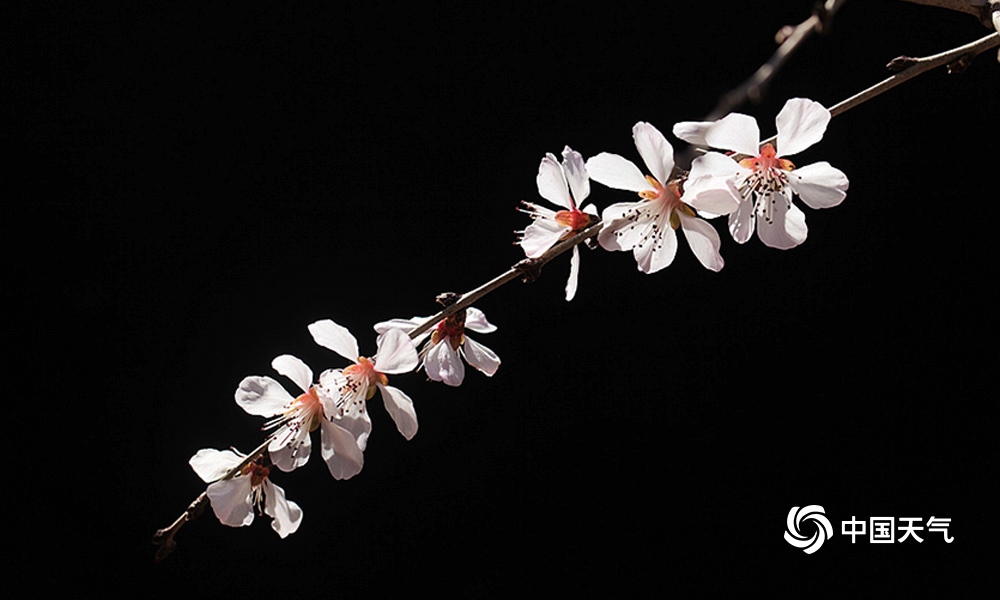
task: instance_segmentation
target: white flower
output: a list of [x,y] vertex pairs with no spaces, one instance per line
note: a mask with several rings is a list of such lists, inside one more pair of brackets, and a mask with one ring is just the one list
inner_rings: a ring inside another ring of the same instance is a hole
[[[435,328],[417,337],[414,341],[418,343],[427,340],[420,352],[421,367],[425,369],[429,378],[436,381],[441,381],[450,386],[460,386],[464,379],[465,370],[462,360],[488,376],[495,374],[501,362],[497,355],[491,350],[465,335],[467,329],[479,333],[488,333],[496,331],[496,327],[487,320],[483,312],[472,307],[459,311],[439,322]],[[396,327],[410,332],[420,324],[427,321],[428,317],[415,317],[411,319],[396,319],[376,324],[374,329],[382,335]]]
[[232,478],[220,481],[228,472],[240,464],[245,457],[230,450],[201,449],[188,461],[196,473],[209,485],[206,492],[216,516],[223,524],[234,527],[247,526],[254,520],[254,510],[272,517],[272,528],[283,538],[295,532],[301,523],[302,511],[296,503],[286,500],[284,490],[269,480],[269,468],[258,459],[246,465]]
[[[418,425],[412,400],[400,390],[388,385],[386,374],[404,373],[415,369],[420,362],[413,342],[406,333],[398,329],[391,329],[377,339],[377,355],[371,359],[359,356],[358,342],[347,329],[328,319],[309,324],[309,330],[317,344],[333,351],[354,363],[346,368],[329,370],[320,375],[319,384],[326,397],[332,399],[328,409],[337,415],[336,419],[347,420],[363,419],[368,422],[366,402],[379,389],[387,411],[393,419],[400,433],[408,440],[416,434]],[[360,448],[365,449],[368,430],[358,441]]]
[[338,418],[330,408],[332,404],[321,388],[312,385],[313,371],[299,359],[290,355],[282,355],[272,361],[272,368],[293,381],[303,393],[295,398],[273,379],[265,376],[248,376],[240,383],[235,395],[236,402],[250,414],[272,418],[263,428],[276,430],[268,449],[273,464],[283,471],[290,471],[306,463],[311,453],[310,432],[321,428],[322,455],[332,475],[338,479],[347,479],[357,474],[363,467],[363,440],[372,427],[366,415]]
[[771,247],[785,249],[794,247],[805,241],[807,233],[804,213],[791,203],[793,191],[811,208],[818,209],[836,206],[845,198],[849,183],[846,175],[825,161],[798,168],[786,158],[810,147],[822,138],[831,116],[828,110],[818,103],[807,99],[789,99],[776,117],[777,149],[770,144],[760,145],[759,127],[751,116],[734,113],[714,122],[684,122],[674,125],[674,134],[690,143],[732,151],[746,157],[740,160],[715,152],[709,152],[693,162],[685,197],[696,201],[704,195],[735,193],[739,201],[739,209],[729,215],[729,229],[735,241],[745,243],[756,231],[762,242]]
[[[597,211],[593,205],[582,206],[590,191],[588,175],[582,156],[566,146],[563,151],[563,164],[559,163],[555,155],[548,153],[541,161],[536,181],[540,195],[563,209],[556,211],[534,203],[522,202],[525,208],[518,209],[532,216],[533,221],[522,233],[518,242],[528,258],[537,258],[558,242],[583,230],[597,221]],[[576,293],[580,259],[578,246],[573,246],[570,273],[566,288],[566,301],[572,300]]]
[[719,252],[720,244],[719,235],[711,225],[697,216],[695,209],[714,215],[727,214],[737,209],[737,202],[729,195],[713,195],[688,203],[682,202],[677,182],[670,179],[674,164],[672,147],[662,134],[649,123],[639,122],[633,128],[633,135],[637,149],[651,175],[645,177],[634,163],[616,154],[602,153],[588,159],[586,166],[592,180],[613,188],[637,192],[642,200],[611,205],[601,214],[605,225],[598,238],[600,245],[608,250],[632,250],[639,269],[645,273],[653,273],[670,265],[675,256],[677,247],[676,228],[682,230],[693,252],[702,265],[713,271],[722,270],[724,262]]

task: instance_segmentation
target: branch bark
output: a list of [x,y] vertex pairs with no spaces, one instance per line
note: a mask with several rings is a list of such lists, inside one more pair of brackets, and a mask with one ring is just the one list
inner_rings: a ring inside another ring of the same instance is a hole
[[928,6],[933,6],[965,13],[974,16],[985,26],[990,28],[994,27],[990,17],[991,10],[995,10],[997,0],[903,0],[901,1]]

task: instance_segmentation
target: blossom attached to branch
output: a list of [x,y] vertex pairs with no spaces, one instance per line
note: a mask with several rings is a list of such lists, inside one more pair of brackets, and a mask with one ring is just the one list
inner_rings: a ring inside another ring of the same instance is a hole
[[633,127],[633,136],[637,149],[651,175],[645,176],[634,163],[616,154],[602,153],[588,159],[586,165],[591,179],[612,188],[636,192],[641,197],[640,201],[612,204],[601,214],[605,225],[598,238],[600,245],[608,250],[632,251],[639,269],[645,273],[654,273],[670,265],[675,257],[677,246],[676,230],[681,228],[693,252],[703,266],[714,271],[722,270],[724,263],[719,251],[721,244],[718,234],[710,224],[698,217],[696,211],[702,211],[706,217],[731,213],[739,206],[730,194],[714,194],[692,199],[682,198],[678,182],[670,179],[674,166],[672,146],[658,130],[648,123],[640,122]]
[[298,358],[290,355],[282,355],[272,361],[272,368],[293,381],[303,393],[295,398],[273,379],[265,376],[248,376],[240,383],[235,395],[236,402],[250,414],[272,418],[263,428],[274,431],[268,450],[273,464],[283,471],[290,471],[306,463],[311,453],[310,432],[321,428],[322,456],[335,479],[347,479],[357,474],[363,468],[363,455],[357,439],[361,433],[370,430],[370,424],[358,419],[335,419],[332,402],[319,387],[313,385],[313,371]]
[[417,368],[419,359],[413,342],[406,333],[399,329],[390,329],[378,338],[376,355],[371,358],[360,356],[356,338],[344,327],[328,319],[315,322],[309,325],[309,331],[317,344],[333,351],[355,363],[343,369],[332,369],[320,374],[319,386],[324,394],[333,401],[330,407],[335,420],[369,424],[367,430],[358,430],[357,443],[363,451],[371,428],[365,402],[374,395],[376,390],[380,391],[386,409],[394,421],[400,433],[409,441],[417,433],[418,424],[412,400],[400,390],[388,385],[387,374],[397,374],[411,371]]
[[[464,379],[465,371],[462,359],[470,365],[488,376],[492,376],[497,370],[501,362],[493,351],[465,335],[466,329],[483,334],[496,331],[496,327],[487,320],[483,312],[470,306],[453,314],[440,321],[432,330],[416,337],[415,343],[426,342],[420,351],[421,367],[425,369],[430,379],[443,382],[450,386],[460,386]],[[410,332],[428,319],[416,317],[411,319],[396,319],[376,324],[374,329],[380,334],[385,334],[395,328]]]
[[[566,146],[562,153],[564,161],[560,164],[555,154],[548,153],[541,161],[536,179],[539,195],[563,209],[556,211],[532,202],[522,202],[525,208],[518,209],[532,216],[533,222],[527,226],[518,242],[528,258],[538,258],[559,241],[583,230],[599,219],[594,205],[582,206],[590,191],[589,179],[584,161],[579,153]],[[573,246],[570,271],[566,287],[566,301],[572,300],[576,294],[580,259],[578,246]]]
[[710,152],[693,161],[689,181],[699,182],[696,190],[691,190],[692,201],[733,190],[738,194],[739,208],[730,214],[728,224],[733,240],[744,244],[756,231],[762,242],[771,247],[782,249],[793,248],[806,240],[807,230],[804,213],[791,202],[793,192],[812,208],[817,209],[836,206],[845,198],[849,183],[846,175],[825,161],[798,168],[786,158],[810,147],[821,139],[831,117],[830,112],[820,104],[811,100],[797,98],[788,100],[777,116],[777,148],[769,143],[761,145],[758,124],[751,116],[733,113],[715,122],[683,122],[675,125],[673,134],[693,144],[737,152],[736,157]]
[[295,532],[301,523],[302,511],[296,503],[286,500],[284,490],[269,480],[270,469],[262,458],[246,464],[236,475],[227,478],[229,472],[243,462],[244,456],[230,450],[201,449],[188,461],[196,473],[209,485],[207,491],[214,513],[223,524],[234,527],[250,525],[254,519],[254,512],[266,514],[272,518],[272,528],[283,538]]

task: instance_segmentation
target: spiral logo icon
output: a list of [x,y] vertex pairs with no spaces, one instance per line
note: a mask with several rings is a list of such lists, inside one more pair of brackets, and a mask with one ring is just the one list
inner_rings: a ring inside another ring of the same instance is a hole
[[[825,515],[823,507],[816,505],[810,505],[801,508],[793,507],[789,512],[787,518],[787,530],[784,535],[785,540],[790,544],[808,554],[816,552],[828,538],[832,536],[832,525]],[[801,525],[803,521],[815,521],[815,530],[812,536],[807,538],[801,531]]]

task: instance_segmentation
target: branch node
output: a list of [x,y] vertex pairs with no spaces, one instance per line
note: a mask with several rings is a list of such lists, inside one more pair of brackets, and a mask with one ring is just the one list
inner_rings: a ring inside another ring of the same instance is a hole
[[527,258],[520,261],[512,267],[521,274],[522,282],[527,283],[535,281],[540,275],[544,262],[536,258]]
[[961,74],[971,65],[975,55],[970,53],[968,54],[964,54],[960,56],[954,61],[947,64],[946,69],[948,74]]
[[886,64],[886,69],[895,73],[903,71],[917,64],[919,59],[903,55],[895,58]]
[[462,295],[452,292],[445,292],[439,294],[435,297],[435,301],[442,306],[445,307],[451,306],[461,299]]

